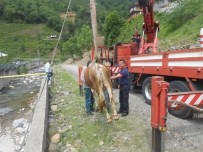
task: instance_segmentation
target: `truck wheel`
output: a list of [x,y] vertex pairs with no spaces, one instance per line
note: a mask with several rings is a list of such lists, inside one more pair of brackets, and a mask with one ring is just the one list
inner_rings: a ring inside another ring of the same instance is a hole
[[143,82],[142,87],[142,93],[146,103],[149,104],[151,104],[151,94],[152,90],[151,85],[151,77],[146,78]]
[[[171,93],[180,92],[185,92],[190,91],[190,89],[186,82],[180,81],[171,81],[170,84],[169,92]],[[168,110],[170,114],[171,114],[176,117],[183,119],[191,118],[193,113],[192,112],[191,108],[187,107],[183,107],[179,110],[175,110],[177,111],[172,110]]]

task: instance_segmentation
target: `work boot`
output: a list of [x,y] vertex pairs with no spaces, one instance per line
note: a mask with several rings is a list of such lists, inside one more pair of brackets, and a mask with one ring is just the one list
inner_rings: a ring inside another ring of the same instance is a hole
[[119,114],[123,113],[121,109],[120,108],[117,112],[117,114]]
[[124,117],[128,115],[128,113],[123,113],[122,112],[121,117]]
[[88,114],[86,115],[91,116],[95,114],[91,111],[86,113]]

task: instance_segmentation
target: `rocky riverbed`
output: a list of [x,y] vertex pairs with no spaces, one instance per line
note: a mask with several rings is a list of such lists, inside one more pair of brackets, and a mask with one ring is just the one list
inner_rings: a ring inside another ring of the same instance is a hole
[[[6,86],[5,87],[0,93],[0,152],[20,152],[24,151],[23,147],[25,144],[26,135],[29,127],[32,120],[33,112],[37,99],[37,95],[39,91],[41,83],[42,76],[32,76],[30,77],[16,78],[12,80],[10,84]],[[36,69],[29,72],[30,73],[42,72],[43,68],[39,69]]]

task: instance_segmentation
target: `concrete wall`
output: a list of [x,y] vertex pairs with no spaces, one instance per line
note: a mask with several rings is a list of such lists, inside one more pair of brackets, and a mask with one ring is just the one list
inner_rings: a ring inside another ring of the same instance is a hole
[[25,143],[26,143],[25,148],[25,152],[45,152],[47,148],[47,140],[48,122],[48,103],[49,105],[48,97],[48,90],[46,78],[45,77],[42,81],[40,90],[37,103],[36,104],[34,112],[33,119],[31,123],[27,137]]
[[[4,76],[15,75],[17,74],[17,70],[15,69],[9,69],[11,70],[4,71],[0,71],[0,76]],[[2,78],[4,79],[0,79],[0,90],[5,86],[11,82],[12,78]]]
[[[29,70],[39,67],[40,67],[44,66],[44,62],[40,61],[32,61],[34,62],[30,62],[23,64],[20,66],[18,68],[22,66],[25,66],[26,69]],[[7,69],[9,70],[4,71],[6,70],[0,70],[0,76],[4,76],[15,75],[17,74],[17,69]],[[13,78],[5,78],[1,79],[0,77],[0,90],[5,86],[10,83]]]
[[30,70],[35,68],[44,66],[44,62],[40,61],[36,61],[34,62],[30,62],[25,64],[26,68],[26,69]]

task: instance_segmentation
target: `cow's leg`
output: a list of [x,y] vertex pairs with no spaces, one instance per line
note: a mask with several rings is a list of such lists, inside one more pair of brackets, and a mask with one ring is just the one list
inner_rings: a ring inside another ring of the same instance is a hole
[[104,110],[106,114],[107,122],[109,123],[113,122],[112,121],[110,114],[108,113],[108,109],[105,107],[103,107]]
[[99,98],[96,92],[92,89],[93,96],[95,100],[95,103],[94,101],[96,109],[95,110],[96,112],[99,111],[98,102],[99,102]]
[[115,102],[113,97],[112,88],[109,86],[107,87],[106,88],[108,92],[111,104],[112,112],[114,120],[118,120],[119,119],[118,116],[115,106]]

